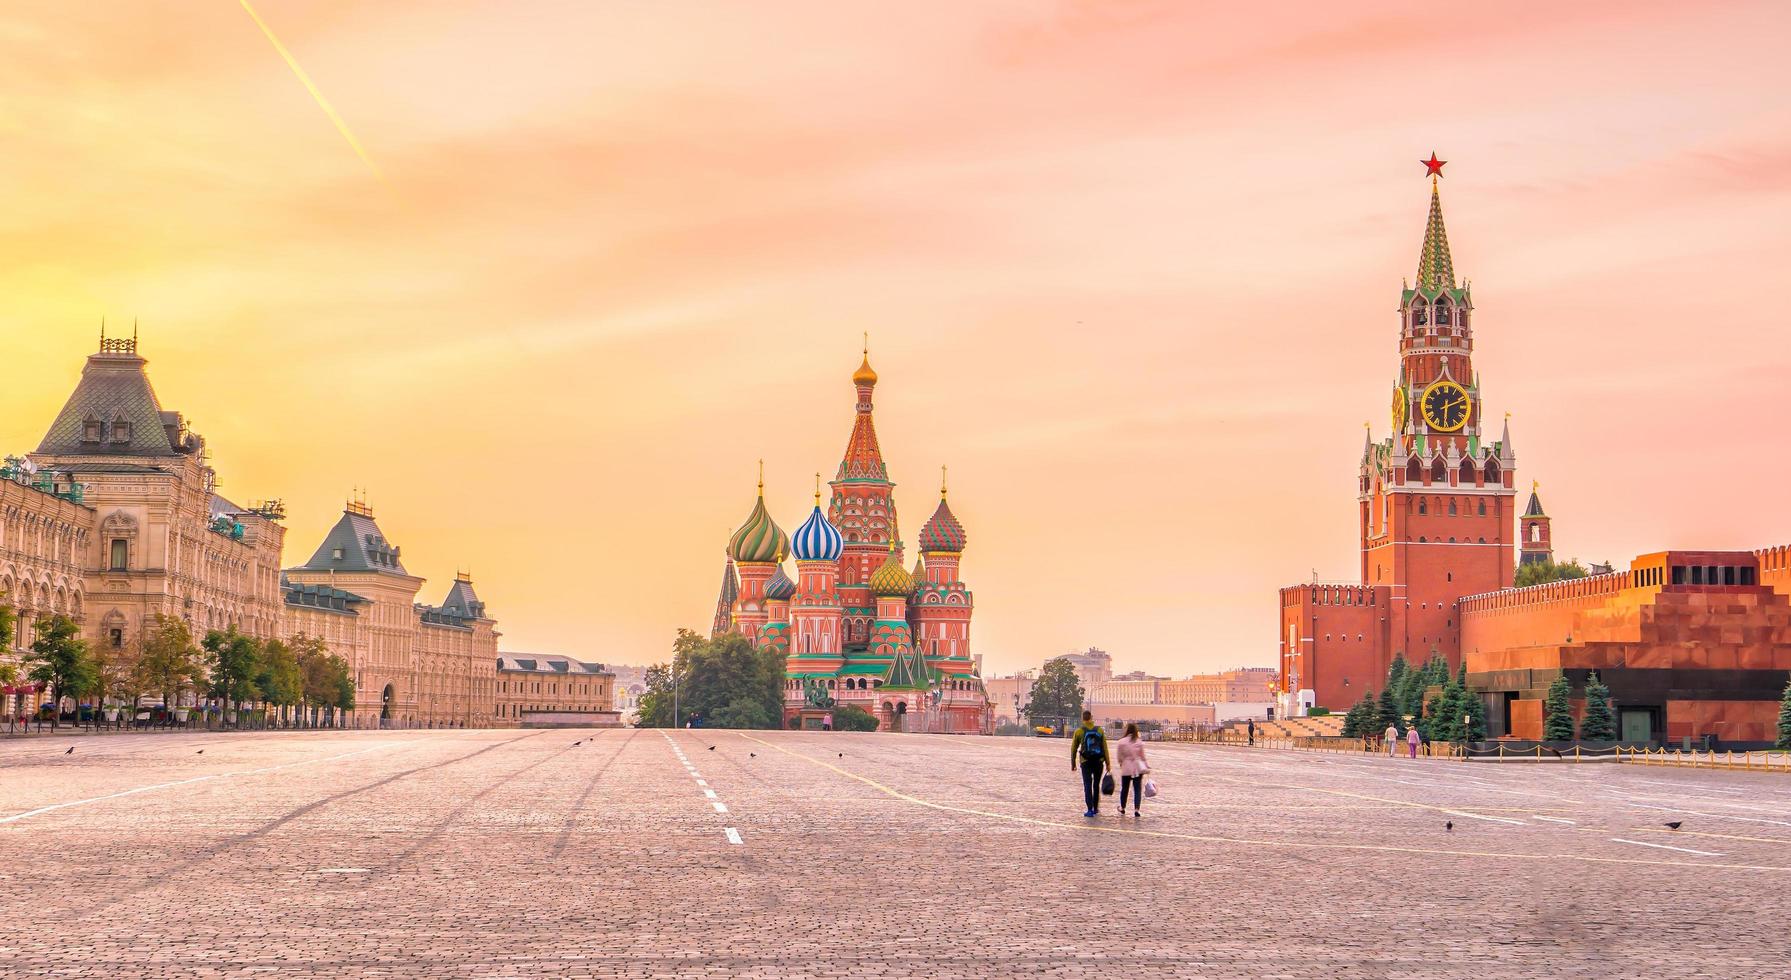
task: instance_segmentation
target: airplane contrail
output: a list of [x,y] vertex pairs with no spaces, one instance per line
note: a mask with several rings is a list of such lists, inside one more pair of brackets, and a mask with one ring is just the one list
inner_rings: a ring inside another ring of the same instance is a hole
[[248,0],[239,0],[241,5],[328,117],[345,140],[381,182],[385,182],[385,176],[379,167],[371,158],[344,121],[288,50],[259,15]]

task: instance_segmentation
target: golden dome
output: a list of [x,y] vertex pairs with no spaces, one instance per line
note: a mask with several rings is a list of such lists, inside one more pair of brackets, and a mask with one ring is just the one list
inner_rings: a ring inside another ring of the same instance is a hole
[[873,385],[878,381],[878,376],[868,363],[868,352],[860,366],[852,377],[854,384],[864,384]]

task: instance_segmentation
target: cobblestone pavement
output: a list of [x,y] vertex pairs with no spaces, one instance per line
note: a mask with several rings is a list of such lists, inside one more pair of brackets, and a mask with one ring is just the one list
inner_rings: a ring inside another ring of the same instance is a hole
[[1064,741],[850,734],[560,730],[220,735],[122,735],[0,743],[0,977],[326,976],[331,977],[1365,977],[1787,977],[1791,960],[1791,778],[1775,775],[1604,765],[1483,765],[1178,745],[1149,747],[1163,793],[1137,818],[1085,818]]

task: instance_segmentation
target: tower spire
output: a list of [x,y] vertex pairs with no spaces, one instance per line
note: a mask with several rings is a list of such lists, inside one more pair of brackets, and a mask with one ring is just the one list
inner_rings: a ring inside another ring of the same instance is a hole
[[942,501],[946,499],[947,495],[947,467],[942,464],[941,469],[941,497]]
[[1421,292],[1433,295],[1442,290],[1457,288],[1441,207],[1438,181],[1444,161],[1437,160],[1433,152],[1430,160],[1424,161],[1433,184],[1429,212],[1423,240],[1415,288]]

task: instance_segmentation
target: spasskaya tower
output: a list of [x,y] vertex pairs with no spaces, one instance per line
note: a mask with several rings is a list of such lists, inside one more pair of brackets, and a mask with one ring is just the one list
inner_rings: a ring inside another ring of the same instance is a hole
[[1473,366],[1475,314],[1469,287],[1456,279],[1437,185],[1444,162],[1433,156],[1424,162],[1433,185],[1416,277],[1401,290],[1398,312],[1398,366],[1391,399],[1391,436],[1376,440],[1370,427],[1360,461],[1358,499],[1361,552],[1359,585],[1310,584],[1285,588],[1281,594],[1281,664],[1286,706],[1320,705],[1341,711],[1381,684],[1395,654],[1415,664],[1441,653],[1454,669],[1460,665],[1461,597],[1511,587],[1514,572],[1513,551],[1515,456],[1507,422],[1501,420],[1498,439],[1490,439],[1479,376]]

